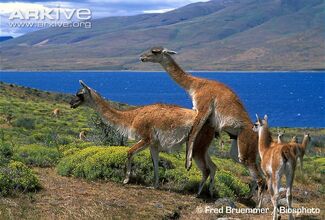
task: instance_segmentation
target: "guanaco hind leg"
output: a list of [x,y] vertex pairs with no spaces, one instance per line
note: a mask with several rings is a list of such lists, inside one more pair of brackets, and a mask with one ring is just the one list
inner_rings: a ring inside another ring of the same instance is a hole
[[211,196],[213,193],[214,178],[216,170],[216,166],[215,165],[212,161],[208,153],[208,150],[212,140],[214,139],[215,134],[215,130],[213,126],[211,125],[209,121],[206,121],[202,128],[198,134],[197,138],[196,138],[193,150],[193,157],[197,165],[201,171],[202,173],[202,179],[199,187],[198,194],[199,195],[200,195],[207,179],[210,175],[210,183],[209,188]]
[[186,154],[187,152],[186,158],[186,162],[185,166],[188,171],[191,167],[192,163],[193,147],[198,134],[202,128],[203,126],[212,114],[212,113],[214,110],[214,103],[212,103],[210,104],[212,105],[203,107],[202,110],[198,110],[198,113],[194,121],[192,129],[189,136],[189,140],[186,146]]

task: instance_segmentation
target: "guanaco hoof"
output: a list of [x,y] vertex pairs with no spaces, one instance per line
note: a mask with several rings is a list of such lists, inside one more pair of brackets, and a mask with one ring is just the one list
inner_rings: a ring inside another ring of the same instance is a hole
[[129,178],[125,178],[127,179],[124,179],[123,184],[127,184],[129,182]]

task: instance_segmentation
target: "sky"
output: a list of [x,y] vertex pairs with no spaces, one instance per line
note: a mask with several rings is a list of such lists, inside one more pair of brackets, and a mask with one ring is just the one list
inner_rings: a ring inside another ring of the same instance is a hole
[[[11,36],[16,37],[38,29],[34,27],[14,27],[10,26],[10,22],[14,22],[8,18],[14,13],[17,17],[17,11],[21,12],[25,16],[28,11],[39,9],[40,10],[49,10],[54,8],[63,11],[63,10],[70,11],[76,9],[86,8],[91,10],[92,15],[92,19],[113,16],[119,16],[132,15],[146,13],[161,13],[181,7],[191,3],[209,1],[207,0],[147,0],[143,1],[135,0],[81,0],[77,2],[71,1],[55,1],[51,0],[39,1],[35,1],[31,0],[27,1],[13,1],[1,0],[0,5],[0,36]],[[34,19],[22,21],[21,19],[15,19],[14,21],[25,22],[30,22]]]

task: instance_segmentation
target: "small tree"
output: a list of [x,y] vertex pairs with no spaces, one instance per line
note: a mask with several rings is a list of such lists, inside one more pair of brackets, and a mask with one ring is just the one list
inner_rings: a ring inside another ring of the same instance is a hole
[[126,137],[122,135],[113,127],[104,122],[98,114],[93,114],[95,115],[92,115],[89,121],[89,126],[92,130],[87,134],[87,138],[88,140],[97,144],[100,144],[112,146],[126,146],[127,144],[127,137]]

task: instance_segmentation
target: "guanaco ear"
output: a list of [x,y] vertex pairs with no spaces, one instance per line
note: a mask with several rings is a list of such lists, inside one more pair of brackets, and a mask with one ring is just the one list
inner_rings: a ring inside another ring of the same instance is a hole
[[86,85],[82,80],[79,80],[80,85],[86,89],[88,91],[90,91],[92,89]]
[[266,114],[264,117],[265,122],[266,121],[268,120],[268,116]]
[[165,48],[164,48],[162,52],[164,54],[166,54],[173,55],[178,53],[175,51],[169,50]]
[[255,114],[257,121],[259,121],[259,117],[258,114]]

